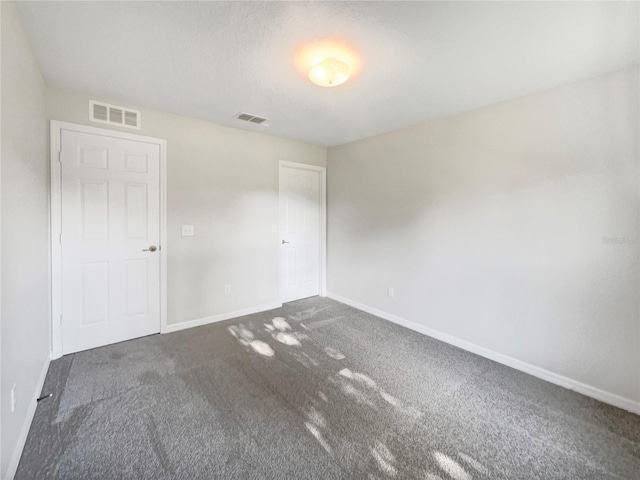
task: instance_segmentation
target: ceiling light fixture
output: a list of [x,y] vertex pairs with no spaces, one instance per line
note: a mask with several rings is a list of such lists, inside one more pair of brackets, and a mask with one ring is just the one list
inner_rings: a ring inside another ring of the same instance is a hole
[[312,67],[309,72],[309,79],[315,84],[324,87],[334,87],[342,84],[349,78],[351,71],[351,67],[346,63],[335,58],[326,58]]

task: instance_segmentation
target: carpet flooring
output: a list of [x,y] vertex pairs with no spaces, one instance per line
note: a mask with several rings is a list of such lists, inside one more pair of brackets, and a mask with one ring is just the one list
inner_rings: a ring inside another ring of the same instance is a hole
[[18,469],[16,479],[410,479],[640,479],[640,417],[607,405],[401,327],[326,298],[315,297],[286,304],[279,309],[165,335],[152,336],[69,355],[51,363],[43,391],[54,396],[39,403]]

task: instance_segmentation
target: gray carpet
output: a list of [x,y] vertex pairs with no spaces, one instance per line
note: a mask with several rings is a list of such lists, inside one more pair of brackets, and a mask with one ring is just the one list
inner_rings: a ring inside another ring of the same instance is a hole
[[280,309],[166,335],[156,335],[63,357],[51,363],[43,392],[55,395],[39,403],[18,470],[17,479],[342,479],[414,478],[419,479],[640,479],[640,417],[606,405],[406,329],[328,299],[316,297],[287,304]]

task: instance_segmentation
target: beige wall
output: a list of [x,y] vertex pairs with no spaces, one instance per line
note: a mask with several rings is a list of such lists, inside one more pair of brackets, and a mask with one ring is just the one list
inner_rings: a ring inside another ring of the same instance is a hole
[[[1,454],[0,479],[12,475],[34,411],[40,380],[48,363],[50,351],[49,289],[48,176],[48,158],[46,152],[45,87],[43,79],[24,33],[14,3],[1,2],[1,64],[2,74],[1,97],[1,242],[0,260],[1,266],[1,393]],[[17,403],[15,412],[11,412],[10,390],[16,384]]]
[[[279,290],[278,270],[279,238],[272,230],[272,225],[278,225],[278,160],[326,166],[326,148],[219,125],[204,121],[127,104],[142,111],[142,130],[125,129],[119,130],[167,139],[168,148],[168,323],[174,324],[278,302]],[[118,100],[47,87],[47,119],[103,127],[88,121],[89,98],[122,105]],[[195,225],[195,237],[181,237],[181,224]],[[231,284],[232,294],[224,295],[224,284]]]
[[[634,402],[640,401],[639,259],[638,255],[639,213],[638,67],[330,149],[328,157],[328,192],[329,204],[328,263],[330,292],[549,371]],[[632,237],[629,244],[607,244],[603,237]],[[387,286],[395,287],[395,298],[387,297]]]

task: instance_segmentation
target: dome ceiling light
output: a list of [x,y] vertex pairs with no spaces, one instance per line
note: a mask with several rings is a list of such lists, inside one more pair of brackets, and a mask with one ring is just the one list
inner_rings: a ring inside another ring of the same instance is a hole
[[312,66],[309,72],[309,78],[313,83],[322,87],[334,87],[343,84],[349,77],[351,73],[351,67],[346,63],[335,58],[327,58]]
[[294,51],[294,59],[296,67],[303,78],[307,77],[313,84],[327,88],[331,88],[344,84],[347,80],[354,81],[362,69],[362,59],[356,48],[344,40],[336,38],[329,38],[302,45]]

